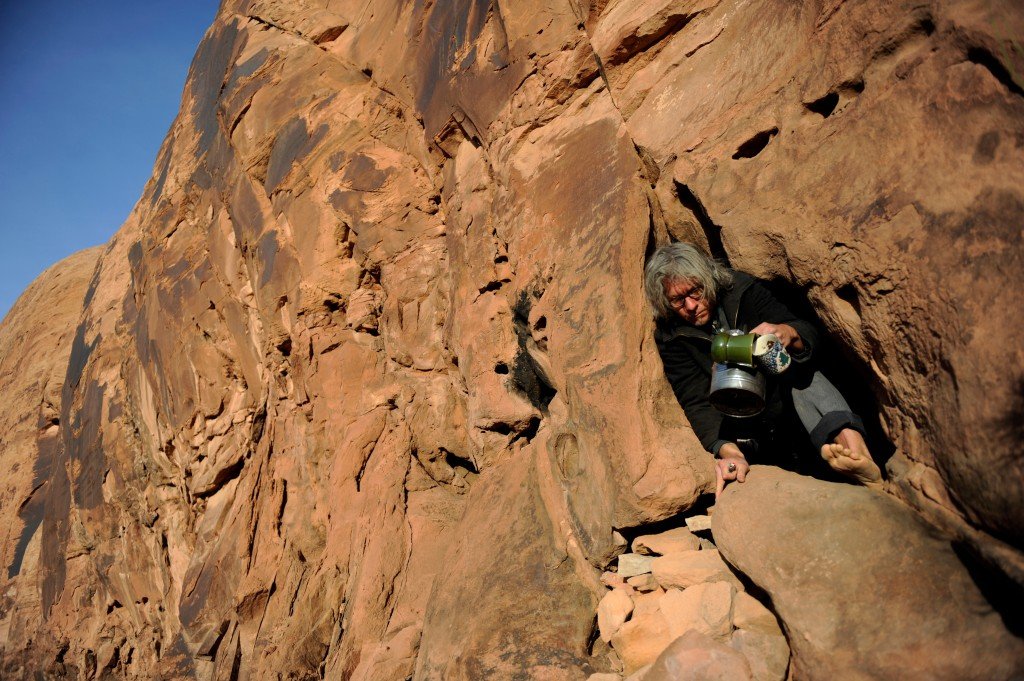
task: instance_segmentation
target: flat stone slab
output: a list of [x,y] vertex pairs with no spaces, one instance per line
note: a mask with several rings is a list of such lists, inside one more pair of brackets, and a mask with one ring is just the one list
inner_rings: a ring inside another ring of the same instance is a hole
[[643,574],[650,573],[653,557],[632,553],[628,554],[623,554],[618,557],[618,575],[623,578],[628,578]]
[[705,515],[696,515],[685,518],[685,522],[688,529],[692,532],[699,532],[710,531],[712,528],[711,516]]
[[701,541],[687,528],[675,528],[664,532],[656,534],[639,536],[633,540],[632,547],[634,552],[645,555],[655,554],[660,555],[698,549]]

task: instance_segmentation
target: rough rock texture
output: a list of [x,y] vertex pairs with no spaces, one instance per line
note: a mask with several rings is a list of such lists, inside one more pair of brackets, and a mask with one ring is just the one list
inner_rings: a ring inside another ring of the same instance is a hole
[[823,482],[770,467],[753,466],[745,484],[730,486],[719,501],[713,522],[714,535],[724,556],[770,595],[793,651],[794,679],[1012,679],[1024,674],[1024,642],[1006,631],[1001,615],[994,610],[947,540],[936,537],[908,510],[887,496],[860,487]]
[[471,678],[483,673],[574,679],[611,669],[589,650],[601,573],[624,548],[616,532],[669,518],[713,488],[712,469],[662,376],[640,283],[645,253],[670,237],[694,239],[736,266],[805,294],[877,400],[879,417],[898,452],[890,463],[894,491],[957,537],[967,551],[1024,585],[1024,465],[1019,446],[1024,409],[1021,339],[1002,334],[1021,325],[1024,110],[1024,14],[1018,2],[746,2],[739,0],[509,2],[362,0],[225,0],[192,65],[181,108],[137,207],[101,256],[66,363],[54,447],[0,452],[24,468],[4,482],[25,491],[24,467],[50,472],[31,501],[44,515],[17,519],[23,492],[0,498],[0,515],[13,523],[1,550],[10,571],[19,547],[38,542],[39,560],[19,567],[18,601],[5,604],[3,664],[53,676],[184,677]]

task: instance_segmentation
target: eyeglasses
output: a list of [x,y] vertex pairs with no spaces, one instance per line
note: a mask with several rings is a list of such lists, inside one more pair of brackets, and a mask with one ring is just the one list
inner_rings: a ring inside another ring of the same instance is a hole
[[704,294],[703,286],[696,285],[689,292],[668,298],[668,304],[674,309],[680,309],[685,306],[687,299],[691,300],[696,303],[703,300]]

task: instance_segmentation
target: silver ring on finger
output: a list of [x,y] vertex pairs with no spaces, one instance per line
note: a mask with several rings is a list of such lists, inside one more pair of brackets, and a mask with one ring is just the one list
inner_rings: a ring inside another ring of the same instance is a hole
[[736,464],[732,462],[730,462],[727,467],[728,472],[732,473],[736,471]]

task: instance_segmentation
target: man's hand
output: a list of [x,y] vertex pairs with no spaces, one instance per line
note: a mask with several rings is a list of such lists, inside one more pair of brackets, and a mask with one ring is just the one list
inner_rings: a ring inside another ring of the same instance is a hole
[[726,443],[720,449],[715,464],[717,483],[715,496],[717,500],[727,484],[734,480],[743,483],[750,467],[738,446],[732,443]]
[[761,335],[772,334],[779,338],[787,350],[791,349],[798,352],[804,350],[804,345],[802,340],[798,333],[792,326],[785,324],[775,324],[767,322],[763,322],[753,329],[751,333]]

